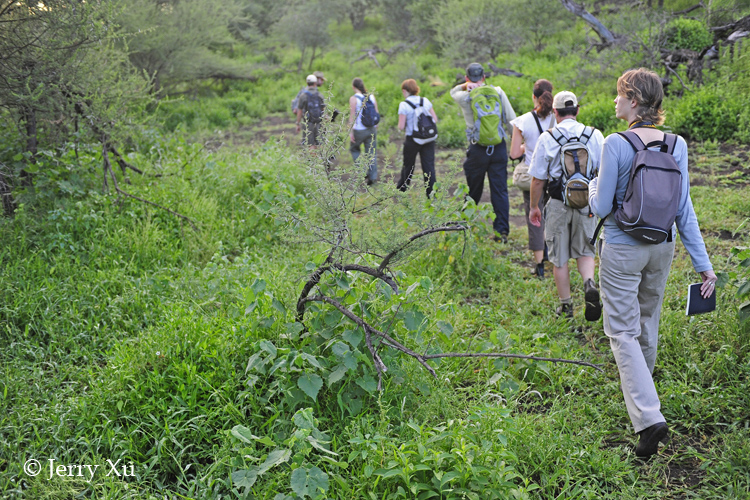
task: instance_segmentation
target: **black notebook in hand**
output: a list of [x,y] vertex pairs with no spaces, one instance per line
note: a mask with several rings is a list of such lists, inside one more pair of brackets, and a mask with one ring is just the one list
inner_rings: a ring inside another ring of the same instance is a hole
[[686,315],[691,315],[705,313],[713,311],[716,309],[716,289],[712,290],[712,294],[707,298],[702,297],[700,289],[703,283],[697,283],[689,285],[688,291],[686,311]]

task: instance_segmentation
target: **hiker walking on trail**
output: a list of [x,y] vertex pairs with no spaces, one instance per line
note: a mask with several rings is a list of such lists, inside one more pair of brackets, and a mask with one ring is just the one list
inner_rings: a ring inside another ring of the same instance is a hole
[[319,144],[318,139],[320,124],[324,113],[325,103],[322,96],[317,89],[317,78],[313,73],[306,77],[307,88],[299,97],[296,122],[296,131],[299,133],[302,129],[302,144],[308,146],[315,147]]
[[[532,224],[529,219],[531,178],[528,173],[535,146],[540,136],[547,130],[553,127],[555,123],[554,114],[552,110],[553,98],[552,94],[553,86],[548,80],[541,79],[534,83],[532,95],[534,109],[511,121],[513,129],[510,152],[510,159],[522,161],[515,167],[513,174],[513,184],[521,190],[523,195],[523,203],[526,219],[529,243],[528,247],[533,252],[536,265],[533,274],[544,279],[545,242],[544,237],[544,220],[539,227]],[[539,209],[543,207],[543,200],[540,200]]]
[[594,281],[595,269],[595,250],[590,240],[593,236],[597,221],[588,205],[588,185],[599,169],[603,139],[602,133],[592,127],[587,127],[577,121],[579,108],[576,96],[572,92],[564,91],[556,94],[553,99],[556,126],[542,134],[536,144],[529,173],[532,177],[530,195],[530,220],[533,225],[541,227],[542,217],[539,202],[545,189],[549,199],[544,207],[545,239],[560,303],[556,314],[572,319],[574,311],[571,298],[569,259],[576,259],[578,270],[584,283],[586,321],[597,321],[601,316],[601,306],[599,292]]
[[[690,196],[687,144],[682,137],[661,132],[655,127],[663,123],[663,88],[659,75],[642,68],[625,72],[618,80],[615,110],[616,117],[629,123],[628,132],[609,135],[604,142],[600,172],[590,185],[589,193],[591,210],[603,220],[603,237],[599,242],[600,268],[599,276],[604,308],[603,325],[618,367],[626,408],[639,439],[635,452],[637,456],[648,457],[658,452],[658,443],[667,437],[668,429],[652,377],[656,357],[661,306],[675,248],[675,224],[694,267],[703,281],[699,291],[704,298],[712,296],[717,279],[707,253]],[[635,185],[640,182],[644,189],[632,194]],[[649,220],[649,225],[640,224],[639,220]],[[633,177],[634,168],[642,173]],[[653,167],[641,170],[640,165]],[[637,210],[638,216],[629,219]],[[647,188],[657,185],[657,190]],[[640,202],[633,207],[633,200]]]
[[[308,89],[307,85],[302,87],[296,96],[292,101],[291,108],[292,114],[297,115],[298,108],[299,104],[299,99],[302,94]],[[315,71],[313,74],[316,78],[317,87],[320,88],[326,80],[323,73],[319,71]]]
[[496,217],[493,223],[495,241],[506,243],[509,232],[509,200],[507,186],[507,150],[505,125],[517,117],[504,91],[498,86],[487,85],[482,64],[472,62],[466,69],[466,82],[456,86],[450,91],[452,97],[458,104],[464,116],[467,127],[466,132],[469,143],[463,167],[469,190],[469,196],[478,204],[482,196],[485,176],[488,178],[492,205]]
[[421,90],[414,79],[403,80],[401,87],[404,100],[399,104],[398,113],[399,117],[398,128],[406,133],[403,149],[403,166],[397,188],[402,191],[406,191],[411,181],[415,167],[417,153],[419,154],[427,196],[431,195],[435,181],[435,141],[437,137],[437,117],[431,102],[426,98],[418,96]]
[[378,179],[376,150],[377,126],[380,120],[377,103],[374,95],[368,93],[361,78],[353,78],[352,86],[355,93],[349,99],[350,112],[349,117],[350,139],[350,151],[355,164],[360,156],[362,147],[364,145],[364,152],[368,162],[368,166],[365,178],[367,185],[373,184]]

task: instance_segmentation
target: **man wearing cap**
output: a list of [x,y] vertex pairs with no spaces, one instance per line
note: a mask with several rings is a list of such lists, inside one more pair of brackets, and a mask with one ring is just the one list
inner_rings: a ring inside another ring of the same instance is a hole
[[507,135],[504,128],[516,115],[504,91],[499,86],[491,87],[498,93],[501,106],[501,118],[498,130],[500,143],[489,145],[481,145],[478,140],[479,134],[475,119],[471,93],[476,88],[486,86],[485,77],[482,65],[478,63],[472,63],[466,68],[465,83],[456,86],[449,92],[459,106],[464,116],[467,127],[466,132],[469,143],[463,167],[469,190],[469,196],[478,204],[482,196],[485,174],[489,181],[491,201],[495,215],[493,226],[496,241],[506,242],[509,231],[509,200],[507,186],[507,148],[505,139]]
[[[595,249],[589,241],[595,230],[597,221],[587,206],[581,209],[574,209],[565,204],[556,193],[547,191],[550,197],[544,208],[545,226],[545,241],[548,247],[549,259],[553,266],[554,279],[561,304],[557,311],[560,316],[573,317],[568,262],[570,258],[576,259],[578,270],[584,282],[586,306],[585,316],[588,321],[597,321],[601,315],[600,297],[594,281],[595,265]],[[563,167],[559,155],[561,146],[550,133],[542,133],[536,145],[529,170],[532,180],[530,194],[531,209],[529,215],[530,222],[538,227],[541,223],[542,213],[538,206],[544,191],[549,184],[561,178]],[[580,137],[586,127],[576,119],[579,109],[577,98],[571,91],[561,91],[554,96],[553,107],[557,124],[555,128],[566,138]],[[595,171],[599,169],[604,138],[595,128],[587,144]]]
[[311,74],[306,77],[307,87],[300,92],[296,115],[296,131],[299,133],[302,128],[302,123],[304,119],[304,130],[302,136],[303,144],[314,147],[318,146],[318,134],[324,106],[324,101],[317,89],[318,82],[318,78],[315,74]]
[[[295,116],[297,114],[298,108],[299,99],[303,93],[307,90],[307,86],[301,88],[297,95],[292,102],[292,112]],[[326,80],[323,73],[320,71],[316,71],[312,73],[316,78],[317,88],[321,87]]]

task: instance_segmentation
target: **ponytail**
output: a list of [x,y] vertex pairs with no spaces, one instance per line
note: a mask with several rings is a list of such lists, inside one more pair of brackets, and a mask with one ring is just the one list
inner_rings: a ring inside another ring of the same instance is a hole
[[538,105],[536,109],[538,115],[542,118],[546,118],[552,112],[553,98],[552,94],[553,88],[552,83],[545,79],[539,79],[534,83],[533,94],[537,99]]

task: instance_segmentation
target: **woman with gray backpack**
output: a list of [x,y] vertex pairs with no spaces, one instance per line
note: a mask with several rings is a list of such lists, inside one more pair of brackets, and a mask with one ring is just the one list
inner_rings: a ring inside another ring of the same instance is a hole
[[589,184],[589,205],[594,214],[603,219],[603,237],[599,244],[600,269],[599,274],[604,314],[603,325],[618,367],[626,407],[635,431],[640,437],[634,453],[641,458],[657,454],[659,442],[665,440],[669,433],[652,377],[656,358],[660,312],[675,248],[675,226],[701,280],[700,295],[706,299],[714,293],[716,277],[707,253],[690,196],[687,144],[683,138],[656,129],[664,122],[661,106],[664,94],[660,77],[652,71],[642,68],[627,71],[618,79],[615,115],[629,124],[628,132],[609,135],[604,142],[599,173]]
[[374,95],[368,93],[361,78],[353,78],[352,87],[355,93],[349,99],[350,112],[349,117],[350,139],[350,151],[354,162],[356,163],[361,154],[362,147],[364,144],[364,152],[368,161],[368,166],[365,179],[367,185],[373,184],[378,179],[376,150],[377,126],[380,120],[377,104]]
[[[553,112],[553,86],[548,80],[540,79],[533,84],[532,98],[534,106],[533,110],[518,117],[510,122],[513,128],[509,157],[513,160],[521,160],[514,170],[513,175],[513,184],[521,190],[523,195],[523,203],[526,219],[529,243],[528,247],[533,252],[536,265],[533,274],[542,279],[544,278],[545,241],[544,236],[544,220],[539,227],[532,224],[529,219],[531,177],[528,172],[535,146],[540,136],[555,125],[555,116]],[[540,199],[539,209],[543,210],[544,200]]]

